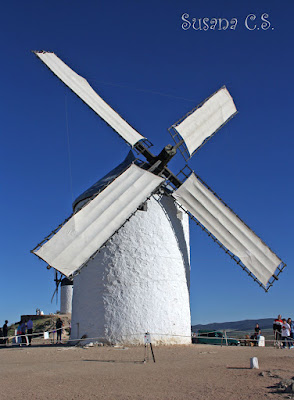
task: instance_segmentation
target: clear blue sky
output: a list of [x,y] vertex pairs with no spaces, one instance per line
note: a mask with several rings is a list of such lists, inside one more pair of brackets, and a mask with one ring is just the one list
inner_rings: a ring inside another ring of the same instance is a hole
[[[250,1],[104,1],[12,1],[1,6],[1,182],[2,217],[1,230],[1,301],[0,326],[6,318],[12,322],[18,320],[21,314],[34,313],[37,306],[47,313],[56,311],[57,305],[49,303],[54,289],[53,270],[47,271],[44,264],[29,251],[71,213],[71,201],[120,162],[130,149],[117,135],[63,85],[30,51],[43,49],[53,51],[90,82],[97,92],[133,126],[154,143],[155,154],[171,141],[167,128],[225,83],[234,99],[239,113],[191,159],[190,165],[277,254],[289,266],[267,294],[195,225],[191,224],[191,302],[192,324],[253,318],[274,317],[279,313],[293,317],[293,137],[293,27],[288,19],[294,12],[293,2],[268,0]],[[188,12],[190,23],[195,18],[238,18],[236,30],[183,30],[181,16]],[[170,166],[175,173],[185,164],[179,154]],[[262,30],[260,15],[269,14],[270,29]],[[250,20],[247,28],[244,21],[249,14],[257,15],[255,21]],[[68,116],[69,146],[66,125],[66,103]]]

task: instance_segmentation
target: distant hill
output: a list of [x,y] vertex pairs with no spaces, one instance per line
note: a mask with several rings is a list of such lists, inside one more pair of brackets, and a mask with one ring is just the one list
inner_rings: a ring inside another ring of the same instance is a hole
[[227,330],[248,331],[252,331],[258,322],[261,329],[261,330],[270,329],[272,329],[273,325],[273,322],[275,318],[266,318],[264,319],[259,319],[245,320],[229,322],[217,323],[212,323],[204,325],[202,324],[193,325],[192,327],[192,331],[195,332],[200,329],[219,330]]

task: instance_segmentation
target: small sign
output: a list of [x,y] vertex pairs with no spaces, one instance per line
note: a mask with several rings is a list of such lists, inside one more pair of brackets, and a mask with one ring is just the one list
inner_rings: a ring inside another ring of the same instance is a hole
[[49,332],[44,332],[44,339],[49,339]]
[[144,344],[151,344],[151,335],[148,333],[147,332],[144,336]]

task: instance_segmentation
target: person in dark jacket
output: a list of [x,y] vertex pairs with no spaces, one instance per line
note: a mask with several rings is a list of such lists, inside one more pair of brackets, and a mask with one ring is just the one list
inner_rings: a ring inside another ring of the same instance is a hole
[[59,317],[56,323],[57,339],[57,343],[59,342],[61,343],[62,328],[63,324],[62,320]]
[[4,324],[2,329],[3,331],[3,343],[6,344],[8,343],[8,320],[5,320],[5,324]]

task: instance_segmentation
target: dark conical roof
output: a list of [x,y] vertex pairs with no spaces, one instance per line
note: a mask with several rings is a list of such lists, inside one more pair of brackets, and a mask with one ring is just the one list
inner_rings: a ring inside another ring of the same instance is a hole
[[64,286],[73,285],[73,281],[69,279],[66,277],[64,278],[63,278],[61,282],[61,286]]
[[88,189],[79,196],[73,203],[73,210],[78,212],[79,206],[79,202],[81,205],[85,204],[85,200],[89,199],[89,200],[102,190],[127,168],[130,165],[135,161],[135,157],[132,151],[130,150],[127,156],[124,161],[98,181]]

